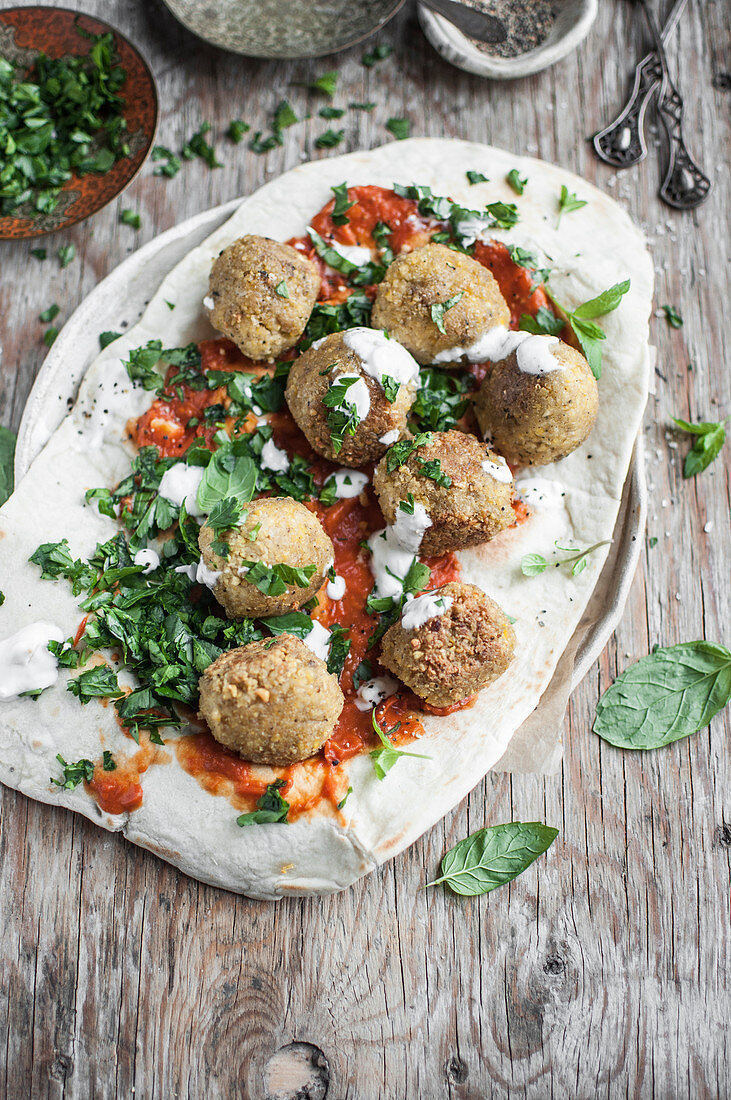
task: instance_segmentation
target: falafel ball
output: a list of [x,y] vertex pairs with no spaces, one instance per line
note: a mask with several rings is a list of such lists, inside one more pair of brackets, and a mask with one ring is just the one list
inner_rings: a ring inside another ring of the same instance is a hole
[[[511,464],[528,466],[552,463],[567,456],[585,441],[594,426],[598,411],[598,390],[597,383],[584,356],[571,346],[555,338],[540,336],[526,340],[506,358],[494,364],[488,372],[475,398],[475,412],[482,433]],[[526,365],[535,367],[536,362],[528,347],[532,340],[544,341],[544,346],[539,349],[541,358],[547,353],[558,365],[544,374],[525,370]]]
[[413,692],[434,707],[446,707],[468,698],[503,674],[511,661],[515,646],[515,633],[503,610],[476,585],[457,582],[450,582],[407,603],[400,621],[389,628],[383,639],[380,663],[406,684]]
[[303,333],[320,289],[320,276],[317,268],[311,261],[289,245],[256,235],[246,235],[235,241],[221,252],[213,264],[209,279],[209,293],[204,302],[212,325],[236,344],[243,354],[256,361],[270,360],[296,343]]
[[214,738],[249,761],[277,765],[285,765],[308,758],[318,751],[331,734],[343,707],[344,698],[336,676],[328,673],[325,663],[311,652],[301,640],[291,635],[282,634],[272,640],[256,641],[224,653],[209,666],[200,678],[200,715],[206,722]]
[[431,521],[423,537],[420,553],[439,554],[486,542],[515,521],[515,515],[511,505],[514,493],[514,483],[511,471],[502,458],[471,434],[451,430],[446,432],[429,433],[431,440],[414,450],[405,463],[393,469],[396,453],[388,452],[375,469],[373,482],[382,512],[390,525],[394,522],[400,502],[408,500],[411,493],[415,502],[423,504]]
[[[211,590],[231,619],[275,616],[299,609],[317,593],[334,558],[332,542],[313,513],[302,504],[290,498],[261,498],[247,505],[247,516],[241,525],[218,534],[206,523],[201,528],[198,539],[205,567],[220,574]],[[282,565],[306,571],[297,578],[305,583],[301,585],[267,571],[259,578],[262,568]],[[226,543],[230,550],[225,557],[214,551],[213,544],[218,538]],[[261,591],[257,583],[270,588],[269,592]],[[255,573],[256,563],[261,563]]]
[[[416,362],[404,347],[378,330],[358,327],[329,335],[315,344],[295,360],[290,371],[285,394],[292,415],[314,450],[326,458],[347,466],[357,467],[381,457],[387,449],[405,430],[407,417],[416,395],[419,370]],[[350,426],[344,429],[343,424],[349,420]]]
[[399,340],[422,365],[437,362],[444,366],[458,365],[461,354],[450,357],[449,351],[463,353],[490,329],[510,324],[510,312],[493,273],[471,257],[440,244],[428,244],[397,256],[388,269],[378,289],[372,312],[372,325],[387,330],[392,337]]

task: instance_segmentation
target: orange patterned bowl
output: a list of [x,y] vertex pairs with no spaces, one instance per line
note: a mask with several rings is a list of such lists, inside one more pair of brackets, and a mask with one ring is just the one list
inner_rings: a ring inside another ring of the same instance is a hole
[[0,218],[0,239],[31,238],[71,226],[96,212],[121,193],[138,173],[151,149],[155,135],[158,113],[158,99],[154,79],[148,65],[132,44],[114,28],[100,20],[65,8],[26,6],[0,10],[0,58],[30,67],[40,51],[55,59],[69,55],[82,56],[88,53],[92,42],[80,34],[76,27],[95,35],[112,31],[120,66],[125,70],[126,78],[119,92],[124,101],[123,115],[126,121],[130,152],[106,172],[72,177],[62,188],[57,206],[50,213],[26,214],[22,210]]

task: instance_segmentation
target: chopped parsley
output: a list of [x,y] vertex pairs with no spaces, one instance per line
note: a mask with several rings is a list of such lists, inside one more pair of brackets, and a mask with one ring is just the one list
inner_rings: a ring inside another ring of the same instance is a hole
[[120,214],[120,222],[136,230],[141,229],[142,222],[140,214],[129,208],[124,208]]
[[60,313],[60,307],[55,302],[39,314],[39,320],[43,323],[49,323]]
[[117,766],[112,753],[108,750],[103,750],[102,765],[104,771],[111,771],[116,770]]
[[63,770],[62,780],[51,777],[50,782],[63,789],[73,790],[82,782],[92,782],[94,771],[94,762],[84,758],[74,763],[67,763],[60,753],[56,757]]
[[329,97],[333,96],[336,89],[338,77],[337,71],[328,71],[313,81],[308,83],[307,87],[315,91],[320,92]]
[[151,155],[151,160],[157,163],[153,171],[153,175],[169,178],[174,178],[180,170],[181,166],[181,162],[178,156],[169,149],[163,146],[157,145],[153,148]]
[[31,255],[35,258],[40,261],[44,261],[47,257],[47,249],[44,247],[40,247],[31,249]]
[[362,63],[365,67],[370,68],[389,57],[393,51],[393,47],[388,44],[378,44],[373,50],[362,55]]
[[452,478],[442,471],[440,458],[429,460],[425,460],[417,459],[420,474],[425,477],[435,482],[439,487],[448,488],[452,486]]
[[250,130],[250,126],[241,119],[235,119],[230,122],[226,132],[228,138],[236,144],[238,144],[242,141],[245,134]]
[[372,304],[369,298],[362,292],[351,294],[343,303],[333,304],[319,302],[315,303],[300,344],[301,350],[306,350],[312,343],[326,335],[354,327],[369,327]]
[[527,178],[523,179],[520,177],[517,169],[513,169],[506,175],[506,181],[515,192],[516,194],[521,195],[523,194],[528,181]]
[[99,334],[99,340],[100,348],[103,349],[120,337],[122,334],[118,332],[106,331]]
[[345,108],[337,108],[333,106],[325,106],[318,111],[318,115],[325,120],[335,120],[341,118],[345,113]]
[[404,465],[417,449],[432,442],[433,437],[431,432],[418,433],[413,439],[402,440],[393,444],[386,453],[386,466],[388,472],[392,472]]
[[433,304],[430,309],[431,318],[440,333],[446,335],[446,330],[444,326],[444,317],[446,313],[461,301],[464,296],[464,291],[460,291],[443,302]]
[[57,255],[61,268],[64,269],[72,262],[76,255],[76,246],[72,243],[69,243],[61,246],[57,249]]
[[419,431],[446,431],[455,427],[460,419],[467,411],[470,401],[468,394],[475,385],[474,377],[468,372],[442,370],[438,368],[422,368],[420,372],[418,393],[409,413],[410,419]]
[[410,136],[411,122],[405,118],[389,118],[386,124],[386,129],[398,140],[404,140]]
[[520,320],[520,329],[535,334],[560,336],[565,326],[563,318],[556,316],[549,308],[541,306],[537,310],[536,315],[522,314]]
[[241,814],[237,819],[237,824],[242,827],[255,824],[286,823],[290,805],[281,795],[280,791],[286,784],[285,779],[278,779],[268,785],[264,794],[257,801],[257,809],[253,812]]
[[387,375],[382,375],[381,381],[386,399],[390,404],[396,401],[400,388],[401,384],[391,377]]
[[351,647],[351,640],[348,635],[348,629],[336,623],[330,627],[329,655],[326,663],[328,672],[339,677],[343,670],[345,662]]
[[290,295],[288,289],[287,284],[285,280],[281,280],[275,287],[275,292],[278,296],[282,298],[289,299]]
[[333,450],[337,455],[342,448],[346,434],[353,437],[361,421],[361,417],[354,403],[348,400],[348,390],[361,380],[355,377],[340,377],[337,381],[333,382],[323,397],[321,402],[328,408],[327,421],[330,431]]
[[215,151],[206,139],[205,135],[211,131],[211,124],[204,121],[196,132],[185,143],[181,151],[181,155],[184,159],[191,160],[197,157],[205,161],[210,169],[224,167],[216,158]]
[[308,587],[317,567],[313,564],[302,567],[295,567],[284,563],[280,563],[270,566],[261,561],[249,561],[243,560],[241,564],[242,571],[241,576],[247,582],[252,584],[265,595],[274,596],[284,595],[287,591],[288,586],[295,586],[303,589]]
[[320,149],[329,148],[333,148],[340,144],[343,139],[344,133],[344,129],[338,130],[329,129],[317,137],[314,144],[316,148]]
[[68,689],[73,695],[77,696],[82,704],[87,704],[93,697],[119,698],[124,694],[120,689],[115,671],[107,665],[97,665],[79,674],[76,678],[68,680]]
[[676,329],[681,328],[684,324],[683,319],[674,306],[670,305],[663,305],[662,308],[665,314],[666,320],[669,326]]
[[488,178],[483,173],[472,170],[467,170],[466,174],[469,184],[474,185],[483,182],[489,182]]
[[376,106],[376,102],[350,102],[348,106],[350,109],[368,112],[372,111]]
[[48,328],[44,334],[43,339],[46,346],[50,348],[55,341],[59,333],[59,329],[53,326]]
[[349,224],[349,220],[346,213],[355,205],[355,201],[350,201],[348,195],[347,182],[331,187],[335,198],[333,209],[331,213],[331,217],[334,224],[339,225]]
[[575,193],[570,193],[565,185],[562,185],[560,196],[558,202],[558,216],[556,224],[556,228],[558,228],[563,214],[573,212],[587,205],[587,201],[578,199]]

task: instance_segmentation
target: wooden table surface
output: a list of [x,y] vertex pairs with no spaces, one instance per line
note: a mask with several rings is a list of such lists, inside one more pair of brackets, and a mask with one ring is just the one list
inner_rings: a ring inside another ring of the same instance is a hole
[[[643,45],[631,4],[604,0],[592,34],[577,53],[538,77],[501,86],[461,72],[442,61],[425,41],[409,5],[375,40],[394,44],[394,56],[373,70],[361,66],[362,47],[318,61],[268,63],[219,52],[186,33],[157,0],[84,0],[83,9],[109,19],[143,49],[158,80],[161,104],[158,141],[177,150],[204,119],[212,122],[223,169],[188,161],[173,181],[154,177],[149,164],[124,196],[94,218],[46,241],[51,257],[60,243],[74,242],[78,256],[63,272],[54,257],[39,265],[25,243],[0,242],[0,406],[3,423],[15,428],[45,351],[38,313],[56,300],[62,322],[100,279],[141,243],[200,210],[249,191],[317,152],[313,139],[329,125],[346,125],[342,152],[384,143],[389,116],[410,117],[413,134],[471,138],[545,158],[585,176],[618,198],[647,231],[657,269],[657,304],[673,303],[685,320],[677,331],[655,316],[650,327],[658,350],[655,394],[650,397],[645,424],[650,499],[648,541],[620,629],[569,703],[563,768],[553,777],[493,775],[408,851],[340,896],[266,904],[198,884],[145,852],[79,818],[3,789],[0,852],[0,1094],[7,1097],[321,1097],[341,1098],[522,1097],[718,1097],[731,1095],[731,875],[731,748],[728,710],[698,735],[655,753],[622,753],[590,733],[597,699],[618,672],[653,646],[700,638],[731,642],[729,468],[722,458],[694,481],[683,482],[680,466],[689,441],[670,429],[670,415],[715,420],[731,412],[727,333],[728,170],[723,171],[729,79],[724,0],[692,0],[669,53],[686,97],[689,143],[716,184],[708,202],[693,214],[673,213],[656,199],[660,168],[654,120],[648,162],[620,176],[596,161],[585,138],[611,117],[626,95],[628,65]],[[470,901],[421,888],[448,846],[481,825],[512,820],[543,820],[561,830],[551,851],[510,886]],[[283,146],[261,157],[222,138],[230,118],[240,117],[261,130],[281,97],[314,118],[285,131]],[[348,112],[340,124],[316,118],[321,102],[293,84],[334,68],[340,73],[336,103],[375,99],[373,113]],[[140,210],[139,233],[118,222],[122,206]]]

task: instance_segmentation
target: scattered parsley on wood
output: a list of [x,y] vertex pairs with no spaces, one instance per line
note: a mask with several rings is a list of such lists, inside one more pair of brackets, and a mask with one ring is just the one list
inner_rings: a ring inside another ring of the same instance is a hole
[[343,139],[344,133],[344,129],[338,130],[329,129],[315,139],[315,147],[319,149],[326,148],[333,148],[340,144]]
[[441,303],[435,303],[430,308],[431,318],[440,333],[446,335],[446,330],[444,324],[444,315],[451,309],[461,301],[465,293],[461,291]]
[[379,44],[371,51],[362,56],[362,63],[365,67],[370,68],[389,57],[393,52],[393,46],[386,44]]
[[558,229],[563,214],[573,212],[587,205],[587,201],[578,199],[575,193],[570,193],[565,185],[562,185],[560,197],[558,201],[559,210],[556,225]]
[[405,118],[389,118],[386,124],[386,129],[398,140],[403,140],[409,137],[410,133],[411,124],[409,120]]
[[345,113],[345,108],[338,108],[331,106],[325,106],[318,111],[318,115],[325,120],[332,120],[341,118]]
[[47,248],[42,247],[31,249],[31,255],[35,258],[40,261],[44,261],[47,257]]
[[229,124],[226,134],[229,139],[237,145],[242,141],[245,134],[250,130],[250,126],[241,119],[233,119]]
[[64,269],[72,262],[76,255],[76,248],[72,242],[58,247],[57,254],[61,268]]
[[[521,178],[517,169],[513,169],[506,175],[506,180],[515,193],[519,195],[523,194],[528,181],[527,178]],[[585,205],[585,203],[581,203],[580,205]]]
[[59,334],[59,328],[51,326],[44,332],[43,340],[47,347],[51,347]]
[[139,213],[129,208],[124,208],[120,214],[120,222],[136,230],[141,228],[142,221]]
[[631,666],[616,679],[599,701],[593,732],[609,743],[621,748],[647,750],[661,747],[691,735],[708,725],[712,718],[731,700],[731,651],[722,646],[702,640],[657,649]]
[[685,460],[683,472],[683,478],[688,479],[695,476],[703,471],[713,462],[720,452],[725,442],[726,437],[725,426],[730,417],[718,422],[701,422],[694,424],[684,420],[672,417],[674,423],[682,430],[697,436]]
[[676,329],[681,328],[684,324],[683,319],[674,306],[670,305],[663,305],[662,308],[665,314],[666,320],[669,326]]
[[49,323],[59,314],[60,308],[55,302],[39,314],[39,320],[44,323]]
[[208,122],[204,121],[196,132],[190,137],[181,150],[181,155],[184,159],[191,160],[197,157],[204,160],[210,169],[223,167],[222,163],[216,159],[215,150],[206,139],[205,135],[210,132],[212,125]]
[[174,178],[180,170],[181,166],[181,162],[178,156],[169,149],[160,145],[156,145],[153,149],[151,155],[151,161],[158,162],[153,171],[153,175],[161,177]]
[[464,896],[476,896],[488,893],[514,879],[548,849],[558,834],[558,830],[539,822],[512,822],[481,829],[457,844],[443,857],[440,868],[440,877],[425,885],[433,886],[444,882],[454,893]]
[[333,96],[336,89],[338,79],[338,75],[337,71],[328,71],[313,81],[308,83],[307,87],[314,91],[320,92],[329,97]]
[[351,110],[355,110],[369,112],[376,108],[376,102],[350,102],[348,106]]

